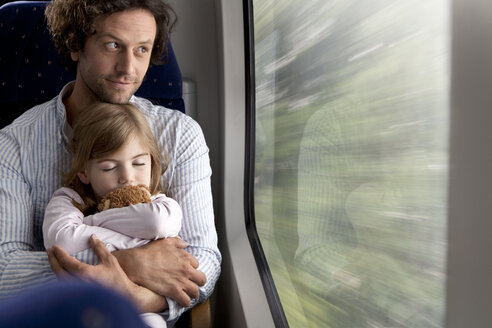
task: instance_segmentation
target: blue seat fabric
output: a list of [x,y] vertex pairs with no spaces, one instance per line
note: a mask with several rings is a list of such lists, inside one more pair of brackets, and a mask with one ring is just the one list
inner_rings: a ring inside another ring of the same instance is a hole
[[147,327],[139,316],[138,311],[130,301],[113,291],[99,285],[76,280],[55,282],[24,291],[5,300],[0,303],[0,328],[34,328],[39,327],[62,328],[112,327],[127,328],[143,328]]

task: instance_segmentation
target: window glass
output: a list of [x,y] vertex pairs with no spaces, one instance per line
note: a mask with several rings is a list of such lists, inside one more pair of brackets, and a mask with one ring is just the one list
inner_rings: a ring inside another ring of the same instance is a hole
[[444,0],[370,0],[253,0],[256,106],[256,128],[254,196],[254,209],[256,228],[284,311],[290,327],[443,327],[445,314],[445,291],[449,100],[449,2]]

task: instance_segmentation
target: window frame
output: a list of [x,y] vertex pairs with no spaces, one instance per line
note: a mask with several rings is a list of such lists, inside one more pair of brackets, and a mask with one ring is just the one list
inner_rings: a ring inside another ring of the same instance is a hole
[[448,251],[446,295],[446,328],[473,327],[490,327],[490,296],[492,292],[492,257],[488,254],[492,246],[490,235],[492,224],[490,217],[490,183],[492,156],[490,121],[492,123],[492,96],[490,89],[492,82],[492,23],[490,16],[492,12],[492,2],[485,0],[452,0],[450,8],[451,33],[451,109],[448,211]]
[[275,284],[256,229],[255,217],[254,198],[255,148],[256,140],[255,127],[256,119],[256,107],[255,54],[254,21],[253,0],[243,0],[244,24],[246,89],[246,134],[245,157],[245,168],[244,183],[245,191],[244,195],[245,221],[247,233],[252,249],[273,318],[276,327],[289,327]]

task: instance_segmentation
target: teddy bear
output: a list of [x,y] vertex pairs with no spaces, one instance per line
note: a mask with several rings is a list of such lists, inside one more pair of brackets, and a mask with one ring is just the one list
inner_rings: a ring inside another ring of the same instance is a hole
[[100,201],[97,207],[99,211],[103,211],[108,209],[125,207],[126,206],[142,203],[151,203],[151,194],[149,188],[142,184],[135,186],[124,186],[116,189],[110,192],[103,197]]

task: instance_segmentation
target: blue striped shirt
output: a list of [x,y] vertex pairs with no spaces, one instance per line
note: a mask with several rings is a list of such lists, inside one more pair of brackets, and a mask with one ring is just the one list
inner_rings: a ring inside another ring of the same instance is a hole
[[[50,101],[34,107],[22,115],[11,124],[0,131],[0,298],[4,298],[13,292],[53,280],[55,277],[50,267],[42,240],[42,224],[46,206],[55,190],[61,187],[61,174],[68,171],[71,165],[71,154],[69,148],[71,129],[66,122],[65,108],[61,97],[71,91],[73,84],[69,83],[59,95]],[[133,96],[131,100],[147,117],[159,145],[168,158],[169,164],[162,178],[162,187],[165,194],[178,202],[183,209],[183,225],[179,236],[189,244],[187,250],[199,260],[199,270],[205,273],[208,282],[200,289],[200,298],[192,301],[192,306],[210,296],[220,273],[221,255],[217,247],[217,237],[214,221],[210,181],[211,173],[208,151],[201,128],[194,120],[180,112],[151,104],[148,100]],[[169,308],[168,320],[172,321],[186,310],[174,301],[168,298]],[[91,264],[97,263],[93,251],[76,254],[78,259]]]

